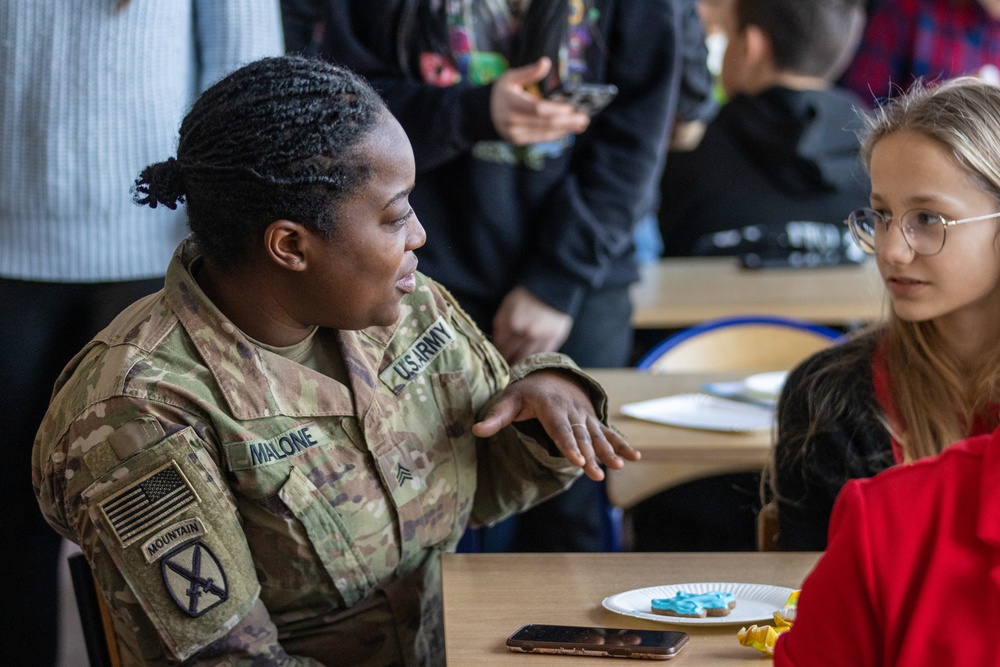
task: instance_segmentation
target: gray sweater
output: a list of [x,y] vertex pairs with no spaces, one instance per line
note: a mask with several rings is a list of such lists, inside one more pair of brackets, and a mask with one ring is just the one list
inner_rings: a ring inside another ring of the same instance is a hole
[[138,207],[131,202],[130,188],[142,167],[175,155],[179,124],[196,97],[212,83],[247,61],[283,52],[278,0],[131,0],[120,8],[118,0],[3,0],[0,9],[0,277],[57,282],[105,282],[162,276],[173,252],[186,233],[183,209]]

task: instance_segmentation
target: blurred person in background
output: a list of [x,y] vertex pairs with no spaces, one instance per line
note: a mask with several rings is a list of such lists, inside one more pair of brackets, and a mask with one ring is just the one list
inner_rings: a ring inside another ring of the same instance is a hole
[[856,131],[862,125],[857,110],[862,104],[853,94],[832,84],[850,58],[865,22],[862,0],[817,0],[811,3],[794,0],[733,0],[726,5],[727,46],[722,63],[721,81],[727,100],[708,127],[701,142],[693,152],[670,154],[661,187],[660,221],[666,256],[737,254],[737,249],[720,248],[713,240],[716,233],[758,224],[762,228],[794,221],[836,223],[838,232],[844,214],[867,200],[867,179],[858,157]]
[[868,23],[856,55],[841,79],[841,84],[856,93],[867,106],[881,104],[895,92],[907,90],[915,80],[938,81],[965,75],[975,75],[994,83],[1000,83],[1000,2],[996,0],[880,0],[871,7]]
[[0,429],[7,442],[3,481],[7,501],[0,526],[6,602],[0,633],[5,654],[18,657],[19,665],[53,665],[57,650],[57,567],[60,539],[43,521],[30,484],[31,447],[59,372],[72,356],[127,304],[162,287],[163,269],[186,229],[182,210],[142,210],[132,204],[128,186],[139,169],[175,147],[180,120],[191,103],[208,85],[246,61],[283,52],[279,9],[275,0],[104,0],[66,1],[4,0],[0,5],[0,231],[0,406]]
[[[631,307],[627,287],[638,278],[632,233],[636,222],[651,209],[655,178],[662,163],[676,106],[680,4],[669,0],[283,0],[286,40],[290,52],[308,48],[318,21],[325,25],[318,53],[368,76],[413,142],[419,184],[411,198],[432,241],[421,252],[421,267],[452,292],[510,363],[536,352],[562,351],[584,367],[615,367],[627,364],[632,344]],[[497,548],[530,551],[598,551],[609,545],[599,485],[583,479],[568,492],[520,516],[512,537],[499,536]],[[615,85],[618,93],[606,108],[593,115],[546,96],[577,83]]]
[[[713,76],[709,66],[709,50],[699,0],[684,0],[680,4],[680,29],[678,34],[679,56],[675,62],[678,72],[675,80],[678,90],[676,97],[677,103],[670,135],[668,154],[678,151],[689,151],[695,149],[702,138],[707,122],[717,113],[717,102],[713,93]],[[657,261],[663,252],[663,243],[659,228],[657,214],[660,202],[659,182],[662,172],[653,183],[654,193],[652,210],[637,223],[634,233],[637,259],[641,263],[652,263]],[[642,345],[637,337],[636,345]]]

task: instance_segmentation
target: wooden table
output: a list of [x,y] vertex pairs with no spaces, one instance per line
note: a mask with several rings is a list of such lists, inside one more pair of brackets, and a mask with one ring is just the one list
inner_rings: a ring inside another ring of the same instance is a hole
[[621,660],[615,662],[589,657],[512,654],[505,646],[506,637],[526,623],[540,623],[645,629],[681,630],[692,635],[687,646],[667,665],[709,667],[736,665],[771,665],[761,652],[738,645],[735,635],[740,626],[675,625],[624,616],[602,608],[603,598],[621,592],[651,586],[689,582],[739,582],[769,584],[797,588],[819,557],[818,553],[756,553],[446,554],[442,563],[446,656],[449,667],[523,665],[539,667],[625,665]]
[[631,369],[586,369],[605,389],[608,395],[610,423],[620,430],[642,455],[641,462],[629,463],[621,470],[608,472],[607,487],[610,502],[619,507],[628,508],[654,492],[691,479],[716,474],[760,469],[769,457],[773,434],[769,431],[739,433],[681,428],[638,420],[621,414],[620,406],[627,403],[677,394],[697,392],[707,382],[740,379],[738,374],[678,374],[656,375]]
[[633,323],[636,328],[655,329],[672,329],[683,328],[715,318],[739,315],[769,315],[790,317],[839,326],[870,322],[883,316],[884,289],[875,262],[824,268],[751,270],[741,268],[735,258],[666,258],[655,264],[641,267],[641,280],[633,286],[631,294],[634,306]]

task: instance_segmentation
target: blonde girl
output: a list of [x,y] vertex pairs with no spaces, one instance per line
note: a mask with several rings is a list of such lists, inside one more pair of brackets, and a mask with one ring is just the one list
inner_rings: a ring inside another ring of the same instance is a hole
[[956,440],[993,430],[1000,421],[1000,194],[1000,89],[974,78],[960,78],[932,88],[920,85],[875,112],[867,121],[867,133],[862,142],[862,159],[872,178],[871,206],[851,212],[846,221],[857,243],[876,258],[891,307],[888,320],[840,345],[810,357],[791,373],[778,405],[778,436],[765,483],[765,500],[771,499],[779,512],[777,545],[783,549],[816,550],[825,548],[827,527],[834,499],[848,479],[871,476],[891,466],[936,454]]

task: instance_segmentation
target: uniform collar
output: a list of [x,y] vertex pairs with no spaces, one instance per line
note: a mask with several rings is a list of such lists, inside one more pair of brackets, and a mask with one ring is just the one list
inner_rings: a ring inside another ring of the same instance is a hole
[[198,255],[192,242],[186,240],[177,249],[166,273],[164,291],[167,305],[177,317],[200,356],[212,374],[233,416],[239,421],[281,415],[294,416],[365,415],[371,407],[378,381],[378,370],[397,327],[378,327],[356,332],[338,331],[338,338],[351,383],[350,389],[332,379],[273,353],[265,352],[252,343],[207,297],[190,273],[190,267]]

